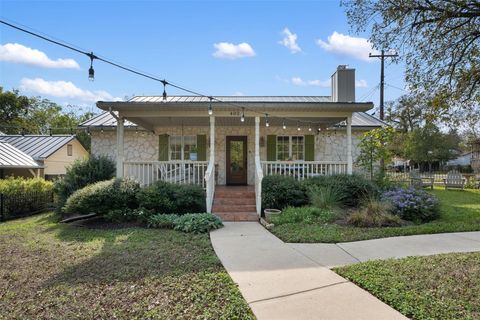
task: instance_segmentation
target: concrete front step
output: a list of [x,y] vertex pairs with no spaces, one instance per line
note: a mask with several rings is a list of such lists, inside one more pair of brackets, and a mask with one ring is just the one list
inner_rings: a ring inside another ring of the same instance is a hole
[[228,205],[232,206],[237,205],[255,205],[256,203],[255,199],[253,198],[215,198],[214,201],[214,205]]
[[240,221],[259,221],[259,218],[256,212],[216,212],[218,213],[213,213],[217,216],[223,221],[227,222]]

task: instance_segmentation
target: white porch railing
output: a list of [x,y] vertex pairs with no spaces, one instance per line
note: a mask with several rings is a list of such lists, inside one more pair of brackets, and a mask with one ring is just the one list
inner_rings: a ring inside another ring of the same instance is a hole
[[335,162],[325,161],[262,161],[263,175],[275,175],[273,174],[291,176],[297,180],[303,180],[307,178],[323,175],[343,174],[347,174],[347,161],[339,161]]
[[255,159],[255,185],[256,205],[256,210],[258,215],[260,216],[261,215],[262,197],[261,199],[262,193],[262,188],[263,172],[260,159],[261,158],[257,157]]
[[207,212],[210,213],[212,212],[212,208],[213,204],[215,189],[215,166],[213,161],[210,161],[207,168],[204,179],[205,180],[206,188],[206,202]]
[[206,188],[206,180],[204,179],[208,164],[208,161],[146,161],[142,162],[138,161],[124,162],[124,177],[135,180],[140,183],[141,186],[146,186],[160,180],[172,183],[183,184],[193,184],[200,185],[204,188]]

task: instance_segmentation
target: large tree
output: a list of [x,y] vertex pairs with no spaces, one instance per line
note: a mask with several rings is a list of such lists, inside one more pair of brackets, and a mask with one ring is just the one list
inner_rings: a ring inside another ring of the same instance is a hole
[[80,142],[89,150],[90,146],[90,138],[86,132],[82,130],[77,130],[78,125],[94,115],[93,113],[75,109],[62,107],[54,102],[40,97],[27,97],[19,94],[18,90],[4,91],[0,88],[0,131],[10,134],[18,134],[22,132],[26,134],[76,134]]
[[447,119],[453,120],[478,116],[480,99],[480,1],[475,0],[343,0],[349,22],[356,32],[371,31],[370,41],[376,49],[395,49],[406,63],[406,80],[413,93],[421,93],[428,102],[428,112],[432,115],[443,116]]

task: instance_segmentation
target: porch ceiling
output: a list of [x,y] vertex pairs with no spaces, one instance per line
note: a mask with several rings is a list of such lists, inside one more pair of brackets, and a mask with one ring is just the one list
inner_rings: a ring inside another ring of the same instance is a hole
[[[153,130],[156,128],[171,126],[210,126],[209,117],[205,116],[206,117],[127,117],[126,119],[148,130]],[[289,118],[285,121],[285,125],[289,127],[297,126],[297,120],[302,122],[299,124],[304,127],[310,123],[314,126],[319,126],[323,128],[330,127],[345,120],[345,117],[295,117],[294,119]],[[255,123],[255,117],[245,117],[245,122],[241,122],[239,117],[215,117],[215,126],[229,127],[234,126],[247,126],[254,127]],[[282,126],[284,121],[282,118],[270,117],[268,123],[272,126]],[[265,118],[261,116],[261,125],[265,126]]]

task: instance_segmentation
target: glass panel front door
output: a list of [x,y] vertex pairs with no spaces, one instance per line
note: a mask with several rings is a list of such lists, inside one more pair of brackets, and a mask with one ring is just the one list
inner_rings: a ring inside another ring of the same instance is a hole
[[226,141],[227,145],[226,151],[227,153],[226,161],[226,165],[227,175],[226,176],[228,185],[247,185],[247,137],[239,136],[241,137],[227,137]]

